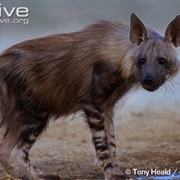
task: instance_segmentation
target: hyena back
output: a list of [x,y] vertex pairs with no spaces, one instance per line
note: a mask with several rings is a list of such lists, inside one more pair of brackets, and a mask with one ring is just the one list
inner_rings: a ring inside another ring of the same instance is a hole
[[113,118],[113,108],[116,102],[122,97],[131,89],[141,83],[144,88],[149,91],[155,91],[168,79],[176,74],[179,67],[176,55],[175,48],[180,46],[180,16],[177,16],[168,26],[164,37],[153,30],[147,29],[134,13],[132,14],[130,26],[123,24],[104,21],[92,25],[81,31],[75,33],[55,35],[23,42],[12,47],[3,52],[0,57],[0,92],[1,114],[0,127],[5,129],[5,131],[2,142],[0,146],[0,161],[6,173],[16,178],[20,178],[11,165],[9,158],[13,149],[15,150],[15,156],[17,161],[26,168],[29,173],[29,178],[34,179],[58,179],[58,177],[45,175],[29,161],[29,152],[36,140],[47,126],[52,116],[56,118],[80,111],[83,111],[86,116],[87,122],[90,128],[97,158],[101,165],[106,179],[128,179],[121,171],[115,161],[116,148],[114,135]]

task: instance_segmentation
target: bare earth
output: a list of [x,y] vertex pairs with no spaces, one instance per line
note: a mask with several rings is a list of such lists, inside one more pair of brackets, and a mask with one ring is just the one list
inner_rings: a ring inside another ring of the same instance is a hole
[[[163,108],[158,110],[152,109],[146,109],[134,112],[132,111],[122,113],[118,110],[115,117],[115,131],[117,147],[117,159],[124,172],[126,168],[134,169],[133,168],[148,170],[152,168],[161,170],[165,169],[171,169],[172,173],[176,169],[180,170],[180,133],[179,128],[180,116],[180,112],[166,108]],[[50,124],[50,126],[33,148],[31,152],[31,160],[38,167],[46,173],[57,174],[63,179],[82,180],[90,179],[93,180],[99,180],[103,179],[103,175],[99,166],[95,162],[94,151],[92,147],[90,132],[84,122],[82,117],[78,116],[71,121],[65,121],[60,119]],[[2,180],[5,175],[1,166],[0,167],[0,176]],[[22,175],[24,171],[16,166]]]

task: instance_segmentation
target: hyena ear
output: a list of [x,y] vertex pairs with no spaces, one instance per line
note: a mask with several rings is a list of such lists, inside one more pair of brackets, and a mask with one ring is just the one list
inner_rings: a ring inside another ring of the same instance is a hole
[[146,28],[140,19],[133,13],[132,12],[130,19],[130,37],[129,37],[131,42],[137,45],[138,45],[142,44],[140,43],[148,39],[147,31]]
[[175,47],[179,47],[180,45],[180,15],[179,15],[175,17],[169,24],[165,32],[165,40],[166,40],[174,44]]

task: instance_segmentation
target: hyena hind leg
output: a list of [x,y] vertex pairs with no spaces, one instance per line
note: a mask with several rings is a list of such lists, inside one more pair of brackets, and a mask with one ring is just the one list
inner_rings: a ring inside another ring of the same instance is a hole
[[[32,147],[34,143],[24,142],[20,142],[16,147],[14,150],[13,155],[14,162],[15,161],[19,163],[19,165],[20,165],[25,169],[30,177],[30,178],[34,179],[38,179],[39,175],[43,174],[42,171],[41,171],[33,165],[30,161],[29,156],[29,152]],[[35,138],[34,141],[36,140]]]
[[59,179],[59,177],[58,176],[50,175],[44,175],[42,171],[32,164],[29,158],[29,152],[36,140],[40,135],[43,131],[47,125],[49,119],[48,116],[48,112],[42,111],[41,113],[41,111],[37,113],[37,117],[28,118],[29,120],[29,124],[27,125],[25,124],[23,128],[24,130],[24,131],[20,136],[20,140],[14,151],[13,155],[16,160],[19,164],[25,168],[31,178],[35,180],[44,179]]
[[10,159],[9,161],[11,153],[14,148],[17,144],[18,143],[18,139],[17,130],[10,128],[9,129],[7,128],[3,138],[2,142],[0,146],[0,162],[2,166],[5,171],[6,174],[9,175],[13,176],[15,178],[19,178],[18,174],[15,171],[11,164]]

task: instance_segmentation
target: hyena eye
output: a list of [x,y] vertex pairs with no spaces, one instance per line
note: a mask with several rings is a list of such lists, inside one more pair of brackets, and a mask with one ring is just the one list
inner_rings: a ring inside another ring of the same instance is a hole
[[138,61],[139,66],[140,65],[144,65],[146,61],[146,59],[144,58],[140,58]]
[[159,62],[160,65],[165,65],[167,62],[168,61],[164,58],[159,58],[158,62]]

